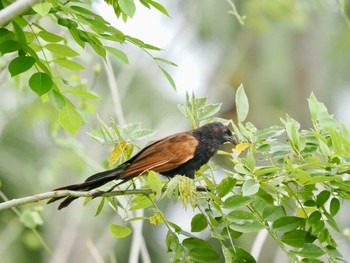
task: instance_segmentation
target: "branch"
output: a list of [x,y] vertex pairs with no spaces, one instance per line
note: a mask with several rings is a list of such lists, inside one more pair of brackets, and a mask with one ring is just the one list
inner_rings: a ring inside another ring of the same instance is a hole
[[[50,199],[56,197],[65,197],[69,196],[78,197],[93,197],[95,193],[100,192],[99,190],[85,191],[79,191],[61,190],[59,191],[52,191],[34,195],[10,200],[6,200],[0,204],[0,211],[6,209],[15,207],[26,204],[38,202],[43,200]],[[131,190],[117,190],[103,193],[98,197],[108,197],[119,196],[139,194],[142,195],[148,195],[154,192],[152,189],[133,189]],[[197,186],[196,189],[199,192],[205,192],[209,190],[202,186]],[[5,198],[2,196],[4,200]]]
[[[0,203],[0,211],[3,210],[14,207],[26,204],[37,202],[55,197],[64,197],[68,196],[79,197],[92,197],[94,193],[99,192],[95,190],[87,192],[85,191],[78,191],[62,190],[60,191],[53,191],[25,197],[11,200]],[[118,190],[105,193],[99,196],[103,197],[107,197],[124,195],[141,194],[147,195],[153,192],[151,189],[135,189],[131,190]]]
[[2,26],[17,16],[22,14],[29,9],[36,3],[40,1],[41,0],[19,0],[1,10],[0,11],[0,26]]

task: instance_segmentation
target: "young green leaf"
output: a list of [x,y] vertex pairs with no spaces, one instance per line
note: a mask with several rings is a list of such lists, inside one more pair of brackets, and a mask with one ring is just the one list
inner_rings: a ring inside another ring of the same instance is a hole
[[98,216],[101,212],[104,206],[105,200],[107,198],[103,197],[102,197],[99,205],[96,211],[95,216]]
[[56,109],[61,110],[65,107],[66,103],[66,99],[58,90],[52,89],[51,89],[48,94],[49,94],[49,97],[52,103],[56,108]]
[[197,114],[198,114],[197,118],[200,119],[204,119],[212,116],[217,113],[220,109],[222,104],[220,103],[216,103],[218,104],[209,104],[202,107],[198,110]]
[[200,232],[204,230],[208,225],[207,219],[206,218],[203,214],[199,213],[194,216],[191,221],[191,232]]
[[31,209],[27,209],[25,210],[24,210],[20,217],[20,221],[28,228],[33,229],[37,227],[39,225],[43,225],[43,220],[38,211],[30,210]]
[[239,88],[237,89],[235,101],[236,103],[237,113],[237,117],[239,122],[243,122],[246,118],[248,114],[249,110],[249,104],[247,96],[244,90],[244,88],[242,84],[241,84]]
[[72,57],[77,56],[80,54],[69,47],[65,45],[59,44],[48,44],[44,47],[58,57]]
[[117,238],[124,238],[130,235],[132,231],[129,227],[120,226],[115,224],[111,224],[110,226],[110,230],[114,237]]
[[52,3],[48,2],[43,2],[41,3],[36,3],[36,4],[32,6],[32,8],[35,12],[41,16],[45,16],[49,13],[51,8],[52,8]]
[[59,42],[63,40],[64,40],[64,38],[56,34],[46,31],[43,30],[38,33],[38,35],[39,37],[48,42]]
[[256,194],[259,190],[260,186],[260,184],[253,179],[247,179],[249,180],[245,180],[242,186],[242,192],[243,196],[248,196]]
[[158,176],[157,176],[156,172],[152,171],[149,171],[148,173],[147,182],[151,189],[154,191],[155,195],[155,199],[159,200],[162,194],[162,183]]
[[59,121],[60,125],[70,133],[74,136],[78,131],[82,125],[83,121],[81,117],[74,106],[70,103],[66,103],[65,107],[59,112]]
[[164,68],[160,67],[161,70],[163,74],[167,79],[170,84],[174,90],[175,92],[176,90],[176,85],[174,79],[172,77]]
[[105,49],[112,55],[118,59],[122,62],[126,64],[129,64],[129,61],[127,55],[122,51],[113,47],[105,46]]
[[147,2],[158,10],[162,13],[169,17],[170,17],[169,13],[168,12],[164,6],[163,6],[159,3],[152,0],[147,0]]
[[58,58],[52,61],[52,62],[63,67],[73,71],[80,70],[86,69],[85,68],[85,67],[78,63],[74,61],[69,60],[64,58]]
[[50,91],[53,85],[53,82],[50,75],[41,72],[37,72],[32,75],[29,80],[29,84],[30,88],[40,96]]
[[118,3],[121,10],[124,14],[131,18],[134,16],[136,10],[136,6],[134,2],[134,0],[118,0]]
[[8,69],[12,77],[19,74],[24,72],[30,69],[34,64],[36,60],[36,59],[30,56],[19,56],[11,61],[8,66]]

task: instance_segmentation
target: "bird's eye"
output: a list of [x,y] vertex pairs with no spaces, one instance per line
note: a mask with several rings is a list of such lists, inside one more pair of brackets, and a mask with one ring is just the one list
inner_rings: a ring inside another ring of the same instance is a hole
[[226,129],[225,129],[224,133],[228,135],[231,135],[232,134],[230,130],[228,128]]

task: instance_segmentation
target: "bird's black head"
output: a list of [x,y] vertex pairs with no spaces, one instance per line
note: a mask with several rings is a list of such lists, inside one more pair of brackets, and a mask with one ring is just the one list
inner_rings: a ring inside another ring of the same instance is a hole
[[229,128],[223,124],[219,122],[214,122],[205,125],[197,129],[197,130],[201,130],[209,136],[218,140],[219,144],[222,144],[226,142],[229,142],[235,145],[237,145],[237,141],[236,139]]

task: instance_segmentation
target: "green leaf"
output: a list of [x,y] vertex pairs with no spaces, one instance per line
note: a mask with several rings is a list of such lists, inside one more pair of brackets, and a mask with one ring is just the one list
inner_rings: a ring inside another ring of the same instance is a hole
[[188,238],[184,239],[182,243],[184,247],[188,250],[191,250],[199,247],[204,248],[212,248],[211,244],[204,240],[199,238],[193,237]]
[[71,9],[75,11],[80,14],[85,14],[95,17],[100,18],[102,17],[98,15],[88,9],[85,8],[80,6],[70,6],[70,10]]
[[174,90],[175,92],[176,90],[176,86],[175,82],[172,77],[164,68],[160,67],[161,70],[164,75],[167,79],[170,84]]
[[75,135],[78,131],[82,125],[83,121],[81,117],[74,106],[70,103],[66,103],[65,107],[59,112],[59,122],[62,127],[67,130],[70,134]]
[[32,6],[32,8],[35,12],[41,16],[45,16],[49,13],[52,6],[53,5],[49,2],[44,2],[40,3],[36,3],[36,4]]
[[302,248],[303,247],[305,243],[311,243],[316,240],[316,237],[312,236],[309,232],[302,230],[294,230],[283,234],[282,238],[281,236],[281,241],[286,244],[290,246],[298,248]]
[[223,179],[216,188],[216,193],[219,197],[223,197],[227,195],[227,194],[231,192],[231,191],[234,187],[237,181],[231,177],[227,177]]
[[86,68],[77,62],[62,58],[58,58],[52,61],[52,62],[56,64],[66,68],[70,70],[76,71],[77,70],[82,70]]
[[165,241],[167,248],[167,252],[173,251],[172,250],[173,244],[175,243],[179,243],[179,240],[177,235],[173,232],[169,230],[168,230]]
[[56,108],[56,109],[61,110],[65,107],[66,103],[66,99],[59,91],[52,89],[51,89],[48,94],[51,101]]
[[15,37],[14,33],[9,30],[5,28],[0,28],[0,43],[2,43],[8,40],[14,40],[15,38]]
[[105,200],[107,198],[103,197],[102,197],[99,205],[96,211],[95,216],[98,216],[101,212],[104,206]]
[[10,53],[18,50],[21,49],[21,45],[18,41],[12,40],[6,40],[0,44],[0,52],[3,54]]
[[37,72],[39,73],[35,73],[30,77],[29,82],[29,84],[30,88],[40,96],[50,91],[53,85],[53,82],[50,75],[46,74],[47,73]]
[[299,227],[304,221],[304,219],[299,217],[293,216],[283,216],[285,217],[280,217],[280,218],[273,222],[272,228],[277,231],[284,232],[288,232],[293,230]]
[[225,246],[223,245],[221,246],[225,261],[226,262],[233,262],[232,260],[232,256],[230,250]]
[[318,211],[317,210],[315,211],[309,215],[309,217],[307,219],[307,223],[311,225],[317,224],[320,220],[322,216],[322,214]]
[[27,44],[26,38],[21,26],[16,23],[15,20],[12,20],[12,25],[13,23],[14,30],[17,40],[20,44],[24,46],[25,45]]
[[122,51],[113,47],[105,46],[105,49],[111,54],[122,62],[126,64],[129,64],[129,61],[127,55]]
[[249,180],[245,180],[242,186],[242,192],[243,196],[248,196],[253,195],[257,193],[260,187],[260,184],[253,179],[247,179]]
[[95,100],[99,99],[99,96],[89,91],[83,90],[78,90],[74,88],[67,91],[65,92],[71,94],[72,94],[76,97],[82,98],[90,100]]
[[37,227],[39,225],[43,225],[43,220],[38,211],[34,211],[29,209],[27,209],[23,211],[20,216],[20,221],[28,228],[33,229]]
[[210,262],[216,260],[220,258],[220,255],[216,252],[210,248],[209,248],[198,247],[193,249],[188,252],[188,256],[193,260],[201,262]]
[[124,238],[130,235],[132,231],[129,227],[120,226],[115,224],[111,224],[110,226],[110,230],[114,237],[117,238]]
[[46,31],[43,31],[43,30],[38,33],[39,37],[40,37],[44,40],[48,42],[59,42],[63,40],[64,40],[64,38],[60,36],[50,32]]
[[230,228],[234,230],[239,232],[246,233],[256,232],[262,229],[263,229],[267,227],[259,221],[255,216],[253,213],[247,211],[241,210],[237,210],[230,213],[229,213],[227,217],[230,223]]
[[234,260],[233,262],[242,263],[256,263],[256,261],[252,255],[248,252],[242,248],[235,245],[234,249],[232,248],[230,248],[231,253]]
[[136,6],[133,0],[118,0],[118,3],[121,10],[124,14],[131,18],[134,16],[136,10]]
[[204,230],[208,225],[207,219],[206,218],[203,214],[199,213],[194,216],[191,221],[191,232],[200,232]]
[[331,216],[335,216],[338,212],[340,208],[340,203],[339,199],[338,199],[334,197],[334,199],[333,197],[330,203],[330,212]]
[[326,203],[329,198],[331,194],[330,191],[326,190],[324,190],[318,194],[316,200],[317,206],[320,207],[322,206]]
[[152,171],[150,171],[148,172],[147,183],[150,187],[155,193],[155,199],[159,200],[162,194],[162,183],[158,176],[157,176],[156,172]]
[[21,56],[14,59],[9,63],[8,68],[10,73],[12,77],[19,74],[24,72],[30,69],[34,64],[36,60],[36,59],[30,56]]
[[243,122],[246,118],[248,114],[249,110],[249,104],[247,96],[244,90],[243,84],[241,84],[237,90],[235,99],[237,110],[237,117],[239,122]]
[[72,57],[77,56],[80,54],[69,47],[65,45],[59,44],[48,44],[44,47],[58,57]]
[[204,119],[212,116],[217,113],[220,109],[222,104],[220,103],[216,104],[209,104],[202,107],[198,110],[197,114],[198,114],[197,118],[200,119]]
[[223,208],[231,209],[246,206],[244,205],[250,204],[255,199],[249,196],[235,195],[229,197],[224,201]]
[[154,60],[160,61],[173,66],[178,67],[176,66],[178,65],[173,62],[163,58],[157,57],[153,57]]
[[170,17],[169,13],[168,12],[164,6],[163,6],[159,3],[152,0],[147,0],[147,2],[158,10],[162,13],[169,17]]
[[138,195],[140,196],[136,196],[132,201],[133,206],[129,209],[132,210],[144,209],[145,208],[153,205],[152,201],[146,196],[142,195]]
[[286,215],[285,211],[283,206],[269,205],[270,206],[266,206],[263,211],[263,216],[265,220],[270,221],[274,221]]
[[301,251],[297,252],[293,252],[296,254],[303,257],[308,258],[317,258],[325,254],[325,252],[319,247],[313,244],[305,243]]

